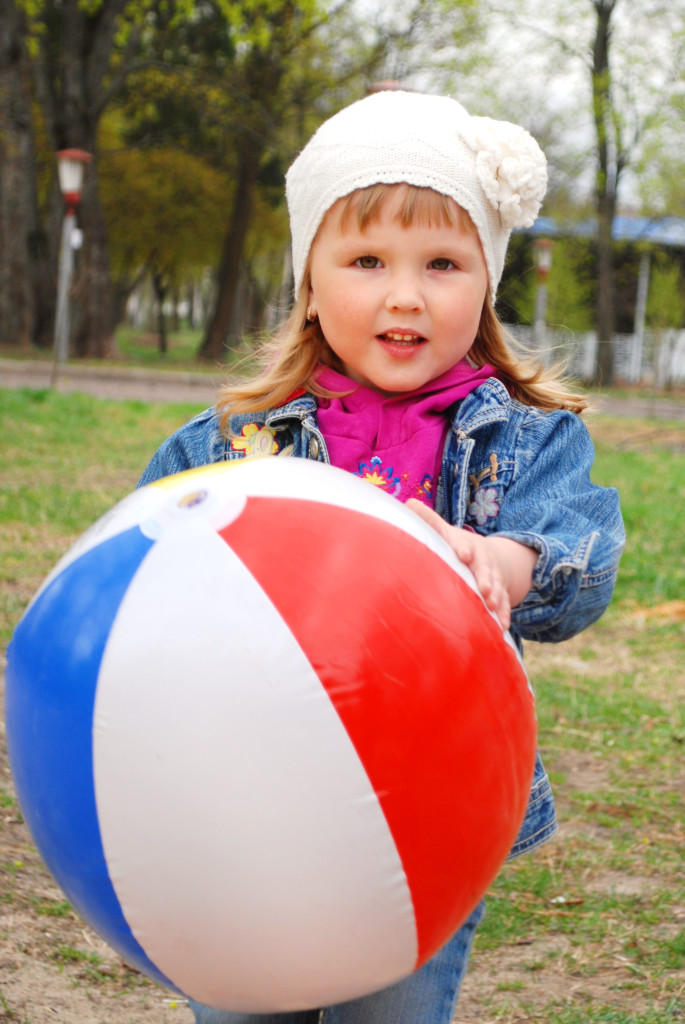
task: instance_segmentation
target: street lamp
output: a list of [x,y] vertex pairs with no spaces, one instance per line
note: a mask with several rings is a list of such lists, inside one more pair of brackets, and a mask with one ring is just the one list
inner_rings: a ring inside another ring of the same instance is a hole
[[67,149],[57,152],[59,184],[66,204],[65,214],[63,221],[59,260],[57,306],[55,323],[52,386],[56,382],[58,366],[66,361],[68,353],[69,325],[69,290],[73,267],[73,254],[75,237],[75,212],[80,200],[85,165],[92,160],[92,155],[80,149]]
[[533,333],[535,345],[538,352],[545,352],[545,359],[548,354],[545,349],[546,335],[547,293],[547,280],[552,264],[552,240],[547,238],[537,238],[533,244],[537,281],[535,305],[535,312]]

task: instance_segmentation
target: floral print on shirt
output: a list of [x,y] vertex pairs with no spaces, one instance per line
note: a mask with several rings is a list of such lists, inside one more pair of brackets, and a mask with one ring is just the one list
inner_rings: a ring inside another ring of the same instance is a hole
[[473,499],[468,508],[468,514],[473,517],[479,526],[484,526],[487,520],[497,516],[499,512],[499,505],[497,499],[497,492],[495,488],[487,487],[479,487],[473,495]]
[[433,479],[432,474],[425,474],[420,483],[416,485],[416,491],[415,496],[418,500],[422,500],[426,503],[432,504],[433,500]]
[[359,462],[356,475],[402,501],[406,501],[410,497],[414,497],[432,506],[433,498],[433,478],[431,474],[425,474],[420,481],[412,480],[408,471],[401,476],[396,474],[392,466],[383,467],[382,459],[378,456],[374,456],[367,462]]
[[393,467],[388,467],[382,468],[382,461],[380,457],[376,456],[371,458],[369,463],[359,463],[358,470],[356,474],[366,481],[385,490],[394,495],[397,495],[401,486],[401,480],[399,476],[394,475]]

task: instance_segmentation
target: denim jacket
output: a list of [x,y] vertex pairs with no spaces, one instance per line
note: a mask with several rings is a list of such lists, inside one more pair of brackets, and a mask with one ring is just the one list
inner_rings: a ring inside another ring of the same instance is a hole
[[[595,451],[583,422],[569,411],[542,412],[513,400],[500,381],[490,378],[451,410],[451,427],[447,434],[435,497],[435,510],[453,525],[470,527],[482,535],[497,533],[530,546],[539,553],[530,593],[512,612],[511,632],[515,640],[560,641],[575,635],[600,617],[610,601],[625,536],[616,491],[591,484],[589,475]],[[305,393],[271,410],[230,416],[228,437],[221,432],[216,409],[206,409],[168,438],[154,455],[140,481],[140,485],[191,468],[262,452],[329,461],[325,441],[317,425],[315,397]],[[553,800],[546,773],[538,754],[527,812],[510,858],[541,845],[557,831]]]

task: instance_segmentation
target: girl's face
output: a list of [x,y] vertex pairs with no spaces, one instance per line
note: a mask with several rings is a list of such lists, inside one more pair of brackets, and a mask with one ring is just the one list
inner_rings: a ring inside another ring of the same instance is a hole
[[451,368],[469,352],[477,332],[488,285],[488,275],[478,235],[451,199],[452,225],[442,217],[413,217],[406,227],[400,216],[408,188],[401,185],[362,228],[356,216],[340,218],[346,201],[341,199],[328,211],[311,248],[309,305],[318,316],[324,337],[341,362],[349,378],[389,394],[417,389]]

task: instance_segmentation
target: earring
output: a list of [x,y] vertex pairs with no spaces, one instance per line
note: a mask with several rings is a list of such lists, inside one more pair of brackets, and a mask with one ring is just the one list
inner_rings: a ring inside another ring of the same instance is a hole
[[315,322],[317,318],[317,314],[311,305],[307,307],[306,316],[307,322]]

